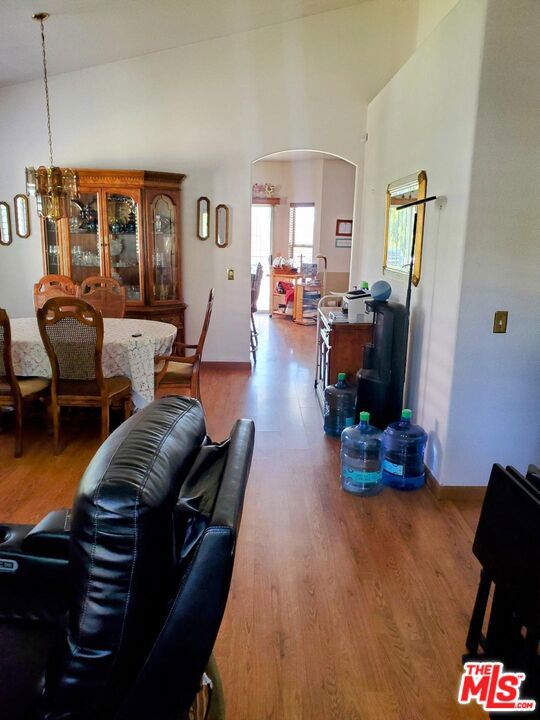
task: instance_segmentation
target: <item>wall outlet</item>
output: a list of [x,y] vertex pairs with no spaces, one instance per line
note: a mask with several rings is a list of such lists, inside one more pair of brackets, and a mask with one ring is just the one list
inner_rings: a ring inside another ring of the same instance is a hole
[[508,311],[495,311],[494,318],[493,329],[493,333],[506,333],[507,327],[508,315]]
[[234,269],[232,268],[228,268],[227,271],[227,279],[230,280],[234,280]]

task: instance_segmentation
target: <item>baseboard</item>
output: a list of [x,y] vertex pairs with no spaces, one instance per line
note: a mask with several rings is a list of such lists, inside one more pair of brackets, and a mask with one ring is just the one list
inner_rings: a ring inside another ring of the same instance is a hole
[[240,362],[218,361],[202,361],[202,366],[204,369],[215,370],[251,370],[252,365],[250,361]]
[[437,500],[475,500],[482,501],[486,491],[486,486],[450,486],[440,485],[438,481],[433,475],[430,470],[426,467],[426,484],[429,489]]

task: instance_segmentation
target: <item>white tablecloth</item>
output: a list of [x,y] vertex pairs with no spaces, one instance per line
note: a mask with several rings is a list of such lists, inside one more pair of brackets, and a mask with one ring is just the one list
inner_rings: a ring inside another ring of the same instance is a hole
[[[104,339],[102,362],[104,376],[109,377],[122,375],[130,378],[132,383],[133,399],[136,406],[140,408],[154,399],[154,356],[170,354],[177,329],[172,324],[146,320],[104,318]],[[12,353],[15,374],[19,376],[30,376],[51,377],[51,367],[40,336],[36,318],[11,319]],[[141,337],[132,337],[140,333]]]

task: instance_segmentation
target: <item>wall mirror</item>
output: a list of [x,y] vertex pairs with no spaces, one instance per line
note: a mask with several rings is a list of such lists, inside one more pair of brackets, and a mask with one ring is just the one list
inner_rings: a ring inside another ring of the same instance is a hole
[[425,170],[389,183],[387,188],[383,272],[390,271],[407,277],[409,272],[411,247],[415,213],[417,213],[416,228],[415,251],[412,278],[412,283],[416,286],[420,282],[425,205],[409,208],[397,213],[398,206],[421,199],[425,199],[427,188],[427,176]]
[[197,237],[202,240],[208,240],[210,233],[210,200],[204,196],[200,196],[197,201]]
[[229,243],[229,229],[230,211],[229,207],[223,204],[221,204],[216,206],[215,213],[215,241],[217,246],[221,248],[227,247]]
[[8,203],[4,202],[0,202],[0,244],[5,245],[11,244],[12,240],[11,220],[10,215],[10,209]]
[[14,197],[15,225],[17,235],[22,238],[28,238],[30,234],[30,227],[29,210],[28,197],[23,194],[19,194]]

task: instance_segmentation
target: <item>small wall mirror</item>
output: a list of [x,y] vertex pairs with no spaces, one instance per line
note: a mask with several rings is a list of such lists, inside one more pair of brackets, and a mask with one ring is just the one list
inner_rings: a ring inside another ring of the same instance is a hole
[[12,240],[11,220],[10,215],[10,209],[8,203],[4,202],[0,202],[0,244],[5,245],[11,244]]
[[204,196],[200,196],[197,201],[197,234],[199,239],[204,240],[208,240],[210,233],[210,200]]
[[28,197],[23,194],[19,194],[14,197],[15,222],[16,232],[19,237],[24,238],[28,238],[30,234],[30,225],[29,212]]
[[229,243],[229,229],[230,211],[229,207],[223,204],[221,204],[216,206],[215,213],[215,241],[217,246],[221,248],[227,247]]
[[405,209],[397,213],[397,207],[417,200],[426,198],[427,184],[427,176],[425,170],[390,183],[387,188],[386,201],[386,214],[383,271],[390,271],[407,276],[409,272],[412,237],[415,211],[417,213],[415,246],[412,281],[415,286],[420,282],[425,205]]

